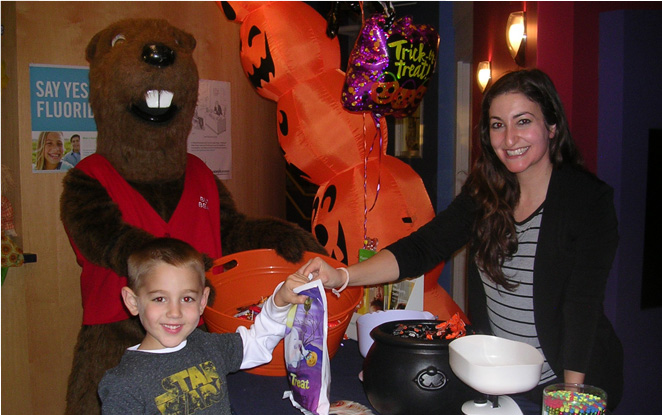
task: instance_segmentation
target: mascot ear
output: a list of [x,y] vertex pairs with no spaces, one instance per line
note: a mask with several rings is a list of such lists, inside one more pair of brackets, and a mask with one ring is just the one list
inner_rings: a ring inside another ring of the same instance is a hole
[[102,32],[100,32],[93,36],[93,37],[88,44],[88,45],[86,49],[86,60],[90,63],[93,61],[95,56],[98,43],[101,36]]
[[191,52],[195,49],[196,45],[196,41],[194,37],[190,34],[179,29],[175,29],[175,37],[180,47],[182,47]]

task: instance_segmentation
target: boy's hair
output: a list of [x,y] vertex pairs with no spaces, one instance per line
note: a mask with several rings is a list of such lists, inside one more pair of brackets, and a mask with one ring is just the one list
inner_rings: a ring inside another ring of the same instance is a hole
[[134,291],[140,288],[144,282],[144,278],[159,264],[164,263],[177,267],[188,267],[200,276],[200,282],[203,287],[205,286],[205,267],[203,255],[187,243],[178,239],[170,238],[157,238],[147,243],[128,257],[128,280],[127,285]]

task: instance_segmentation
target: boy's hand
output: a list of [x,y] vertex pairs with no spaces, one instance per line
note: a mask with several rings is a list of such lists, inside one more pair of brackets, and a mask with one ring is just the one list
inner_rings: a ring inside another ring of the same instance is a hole
[[277,307],[282,307],[288,304],[303,304],[308,297],[308,296],[294,293],[293,289],[309,282],[309,279],[302,274],[297,272],[288,276],[284,283],[276,293],[274,296],[274,302]]

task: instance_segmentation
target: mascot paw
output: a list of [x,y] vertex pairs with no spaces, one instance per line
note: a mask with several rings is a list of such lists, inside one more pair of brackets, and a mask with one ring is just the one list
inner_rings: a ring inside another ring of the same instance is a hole
[[[232,249],[231,252],[236,252],[255,249],[274,249],[278,255],[284,258],[289,262],[296,263],[301,261],[305,252],[308,251],[324,255],[328,255],[325,249],[314,237],[311,233],[292,223],[276,219],[257,219],[259,220],[248,221],[238,234],[240,238],[233,244],[237,249]],[[224,253],[227,252],[224,248]]]

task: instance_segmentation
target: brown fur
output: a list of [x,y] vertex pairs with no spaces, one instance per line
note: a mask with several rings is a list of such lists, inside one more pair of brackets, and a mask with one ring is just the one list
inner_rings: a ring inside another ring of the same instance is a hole
[[127,348],[141,342],[145,333],[138,319],[133,318],[119,322],[101,325],[83,326],[79,333],[74,354],[74,359],[68,383],[67,398],[67,414],[99,414],[100,402],[97,393],[89,393],[92,385],[97,385],[105,371],[117,365],[121,357]]
[[[120,21],[103,30],[92,38],[86,52],[90,65],[90,99],[98,129],[97,152],[109,160],[113,166],[150,204],[166,222],[171,217],[183,192],[186,163],[186,142],[192,123],[192,118],[197,99],[198,74],[191,54],[196,44],[193,37],[161,20],[136,19]],[[75,168],[65,175],[61,206],[61,218],[69,236],[87,259],[97,264],[111,269],[120,275],[126,275],[126,261],[130,253],[154,236],[139,228],[133,227],[124,222],[119,208],[100,183]],[[67,414],[99,414],[100,410],[97,395],[97,386],[105,370],[116,365],[126,347],[139,343],[143,336],[136,319],[130,319],[119,323],[82,327],[77,344],[67,392]],[[261,248],[272,248],[291,263],[300,260],[305,250],[327,254],[310,233],[291,223],[276,219],[250,219],[237,210],[230,193],[220,180],[216,180],[221,203],[222,254]],[[166,89],[175,92],[174,101],[180,109],[169,122],[155,124],[137,118],[128,110],[150,89]],[[176,52],[174,65],[155,70],[144,63],[140,56],[145,42],[165,44]],[[124,35],[124,41],[112,48],[111,42],[119,33]]]

